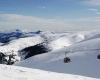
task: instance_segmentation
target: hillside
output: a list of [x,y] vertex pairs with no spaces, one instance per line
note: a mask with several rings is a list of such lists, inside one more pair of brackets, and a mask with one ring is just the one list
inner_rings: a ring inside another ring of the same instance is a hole
[[[73,32],[60,33],[48,32],[41,32],[43,31],[36,33],[32,32],[28,32],[20,33],[26,35],[25,33],[29,34],[28,35],[17,39],[13,39],[7,43],[2,43],[1,41],[1,44],[5,44],[0,46],[0,54],[4,55],[4,57],[2,56],[0,57],[4,60],[0,63],[4,64],[8,64],[10,65],[12,64],[18,66],[26,67],[29,68],[38,69],[55,72],[59,73],[72,74],[84,76],[98,78],[100,78],[100,69],[99,71],[100,65],[100,60],[96,58],[99,54],[100,56],[99,50],[100,52],[100,32],[94,31]],[[65,57],[67,57],[71,60],[67,63],[65,63],[64,60]],[[11,56],[11,61],[10,59]]]

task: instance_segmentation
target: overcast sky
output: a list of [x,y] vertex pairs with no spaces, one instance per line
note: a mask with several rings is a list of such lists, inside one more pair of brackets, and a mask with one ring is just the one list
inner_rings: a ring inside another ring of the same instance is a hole
[[100,30],[100,0],[0,0],[0,30],[4,30],[5,29],[9,30],[10,29],[14,29],[19,28],[24,29],[28,30],[27,29],[35,31],[37,30],[50,31],[61,31],[59,32],[66,31],[72,31],[89,30]]

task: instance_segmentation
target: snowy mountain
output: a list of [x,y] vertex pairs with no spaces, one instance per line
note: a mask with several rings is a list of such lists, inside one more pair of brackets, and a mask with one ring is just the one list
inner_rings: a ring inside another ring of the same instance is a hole
[[[21,66],[34,69],[34,68],[48,71],[64,73],[68,74],[72,74],[84,76],[98,78],[100,78],[100,61],[97,56],[100,55],[99,50],[100,52],[100,32],[94,31],[73,32],[60,33],[48,32],[44,32],[40,31],[36,32],[23,32],[19,31],[17,32],[21,32],[21,36],[17,38],[8,37],[10,38],[8,39],[13,38],[5,44],[6,43],[1,42],[2,45],[0,47],[0,54],[5,55],[3,56],[0,55],[2,59],[0,61],[2,61],[2,64],[8,64],[9,60],[10,61],[12,61],[14,65],[19,66]],[[66,63],[64,63],[64,58],[67,57],[70,59],[70,62]],[[13,36],[16,37],[16,35]],[[58,79],[59,80],[62,78]],[[3,58],[3,62],[2,60]],[[84,79],[83,77],[82,79]],[[11,57],[11,60],[10,59]]]
[[12,66],[0,65],[0,79],[3,80],[100,80],[100,79],[93,78],[87,77],[76,75],[68,74],[58,73],[46,71],[36,69],[32,69],[21,67]]
[[22,31],[18,29],[17,29],[13,31],[10,31],[0,32],[0,42],[3,43],[8,43],[10,41],[17,39],[26,37],[30,37],[40,33],[42,31],[32,32],[28,32]]

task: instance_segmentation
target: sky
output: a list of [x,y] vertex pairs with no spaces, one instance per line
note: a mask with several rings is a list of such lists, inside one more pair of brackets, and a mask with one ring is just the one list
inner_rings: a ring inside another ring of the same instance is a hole
[[91,30],[100,30],[99,24],[100,26],[100,0],[0,0],[0,30],[11,29],[17,29],[15,28],[30,30],[35,30],[52,31],[70,31]]

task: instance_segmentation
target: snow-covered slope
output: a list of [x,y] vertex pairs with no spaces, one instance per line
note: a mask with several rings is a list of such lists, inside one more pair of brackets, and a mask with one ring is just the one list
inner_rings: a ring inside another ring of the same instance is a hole
[[[91,77],[100,78],[100,61],[98,58],[97,60],[97,55],[99,55],[100,53],[100,32],[92,31],[85,31],[81,32],[73,32],[61,33],[43,32],[39,32],[41,33],[34,35],[36,36],[32,36],[21,38],[14,40],[10,41],[9,44],[8,44],[1,46],[0,47],[0,52],[6,53],[7,54],[11,54],[13,50],[14,52],[12,53],[17,54],[17,55],[20,59],[21,57],[18,52],[18,51],[23,49],[27,47],[33,46],[33,47],[38,44],[42,43],[46,44],[46,47],[50,49],[50,51],[46,53],[41,53],[43,54],[36,55],[25,60],[17,62],[15,65],[20,66],[32,68],[43,69],[43,70],[66,73],[79,75]],[[65,56],[65,52],[67,55],[71,60],[71,62],[69,63],[64,63],[63,60]]]
[[[0,46],[0,52],[1,52],[5,55],[17,55],[15,56],[14,57],[13,62],[19,61],[22,59],[20,58],[24,56],[20,56],[19,51],[20,50],[27,47],[36,45],[37,44],[44,42],[43,41],[43,40],[40,36],[36,35],[37,36],[29,37],[21,38],[14,40],[10,41],[10,43],[3,46]],[[7,56],[4,58],[8,61],[9,56]]]
[[43,42],[43,39],[39,36],[33,36],[35,37],[30,37],[22,38],[15,40],[11,41],[9,44],[2,46],[0,46],[0,51],[6,53],[4,52],[8,53],[6,52],[11,52],[12,50],[15,51],[16,54],[17,51],[29,46],[34,46],[35,45]]
[[[33,68],[36,68],[46,70],[58,72],[67,73],[82,75],[87,76],[93,77],[100,78],[100,60],[97,59],[97,55],[99,55],[100,54],[99,50],[100,52],[100,38],[99,33],[96,32],[96,33],[92,32],[88,33],[79,32],[81,33],[76,33],[66,37],[67,36],[64,36],[56,40],[52,41],[50,41],[52,42],[48,44],[52,46],[49,46],[54,50],[48,53],[43,54],[34,56],[30,58],[25,60],[26,61],[22,61],[16,64],[16,65],[21,66]],[[71,58],[71,62],[69,63],[64,63],[63,60],[65,56],[65,51],[67,54],[67,56]],[[67,45],[67,43],[70,43],[70,45]],[[92,34],[94,33],[94,35]],[[51,44],[52,43],[54,44]]]
[[68,74],[58,73],[46,71],[36,69],[32,69],[21,67],[12,66],[0,65],[0,79],[3,80],[100,80],[100,79],[93,78],[87,77],[76,75]]

